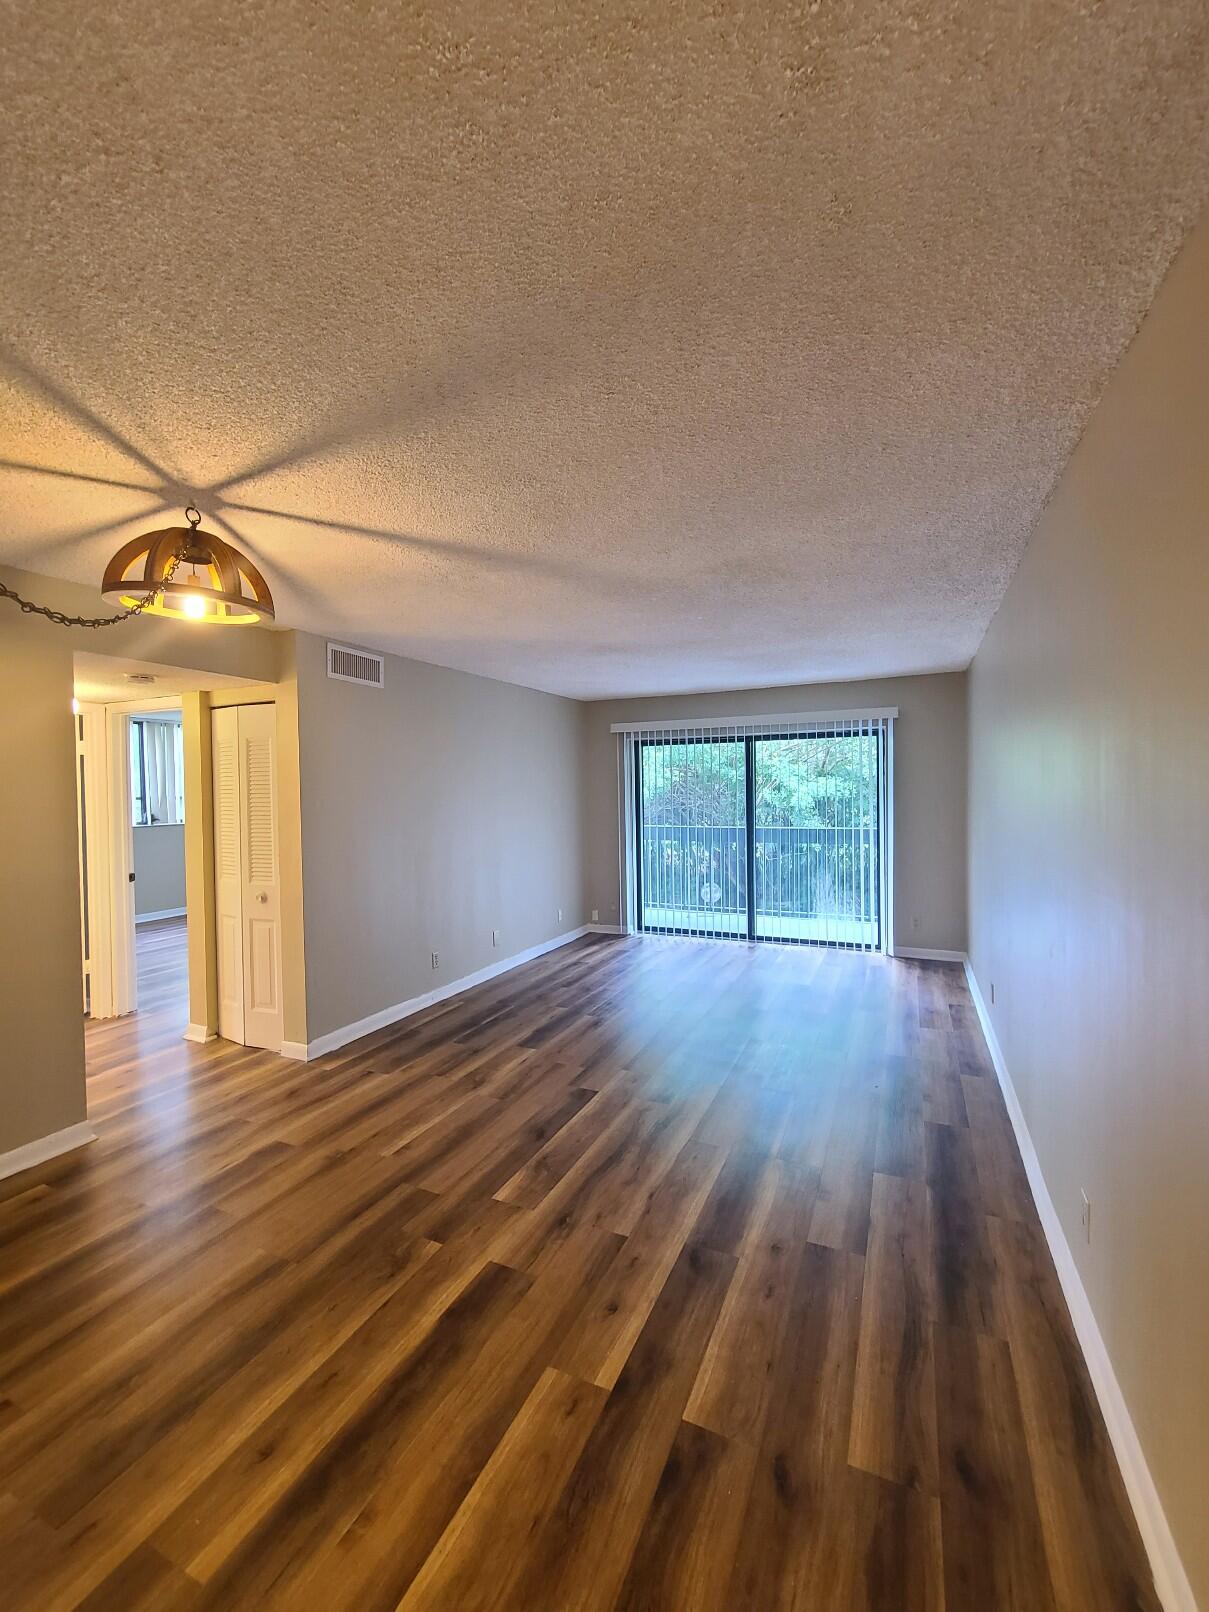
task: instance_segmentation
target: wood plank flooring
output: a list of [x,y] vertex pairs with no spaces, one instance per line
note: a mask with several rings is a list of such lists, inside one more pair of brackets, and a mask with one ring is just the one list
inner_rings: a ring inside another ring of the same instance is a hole
[[183,926],[140,935],[146,987],[138,1016],[89,1029],[90,1104],[100,1139],[65,1166],[12,1184],[0,1205],[0,1558],[5,1608],[308,1608],[693,1612],[740,1609],[1080,1612],[1157,1607],[1142,1549],[1033,1207],[1005,1111],[959,968],[833,952],[661,939],[586,939],[307,1067],[224,1043],[183,1043]]

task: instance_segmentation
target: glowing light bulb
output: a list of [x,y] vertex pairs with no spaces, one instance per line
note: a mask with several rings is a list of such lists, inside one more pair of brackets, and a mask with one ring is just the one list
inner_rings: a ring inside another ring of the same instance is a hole
[[206,610],[205,600],[199,593],[187,592],[182,596],[182,605],[184,613],[191,618],[198,619],[204,617]]

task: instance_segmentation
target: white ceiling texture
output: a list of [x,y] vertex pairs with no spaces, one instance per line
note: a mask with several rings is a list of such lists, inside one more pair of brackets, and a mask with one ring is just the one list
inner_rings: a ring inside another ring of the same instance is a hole
[[812,0],[807,4],[470,3],[433,5],[190,0],[168,12],[150,0],[42,0],[15,13],[1,67],[0,559],[57,576],[96,582],[117,543],[195,502],[257,561],[274,587],[281,623],[584,698],[927,671],[968,663],[1085,420],[1207,194],[1206,11],[1201,0]]

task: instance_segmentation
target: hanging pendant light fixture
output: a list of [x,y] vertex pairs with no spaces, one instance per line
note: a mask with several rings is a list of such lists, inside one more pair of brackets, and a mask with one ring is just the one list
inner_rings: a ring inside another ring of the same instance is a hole
[[102,597],[123,607],[117,615],[93,619],[70,614],[25,598],[0,581],[0,597],[17,605],[23,613],[41,616],[56,625],[100,629],[143,615],[226,624],[247,624],[274,620],[275,610],[270,590],[256,567],[240,551],[212,533],[200,531],[201,513],[192,505],[185,510],[188,526],[162,529],[144,535],[123,546],[107,565],[102,584]]
[[275,619],[271,592],[258,570],[245,555],[217,535],[200,529],[201,514],[191,505],[185,511],[188,527],[172,527],[146,533],[123,546],[108,563],[102,583],[102,595],[109,602],[129,609],[152,592],[156,597],[140,611],[145,615],[222,624],[252,624]]

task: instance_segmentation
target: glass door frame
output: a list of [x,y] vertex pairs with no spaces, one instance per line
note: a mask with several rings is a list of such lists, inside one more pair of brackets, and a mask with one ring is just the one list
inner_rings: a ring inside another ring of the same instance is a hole
[[[880,720],[871,720],[865,733],[842,734],[834,722],[796,726],[767,733],[698,730],[634,733],[627,736],[630,745],[633,791],[631,819],[634,833],[634,929],[641,934],[695,936],[757,944],[806,945],[889,954],[892,827],[892,725],[883,727]],[[755,860],[755,746],[760,740],[825,739],[839,736],[868,737],[875,744],[875,779],[873,795],[877,820],[872,826],[876,837],[877,855],[871,887],[876,940],[872,946],[836,940],[757,935]],[[746,932],[717,932],[650,926],[643,924],[642,844],[643,749],[683,745],[712,744],[744,745],[745,808],[744,841],[746,909]],[[867,719],[854,717],[853,726]]]

